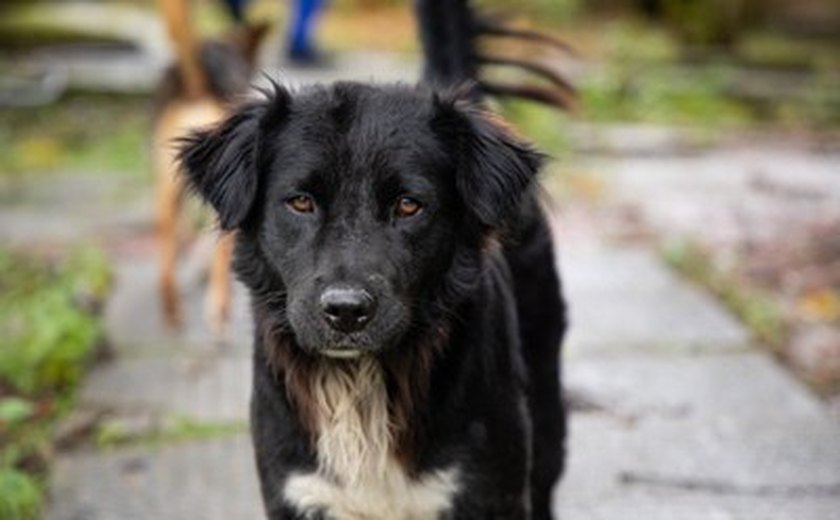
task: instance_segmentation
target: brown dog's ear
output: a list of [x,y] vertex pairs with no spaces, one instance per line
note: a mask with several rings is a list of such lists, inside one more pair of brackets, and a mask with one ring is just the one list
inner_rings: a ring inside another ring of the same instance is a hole
[[464,202],[473,214],[483,226],[494,229],[504,226],[505,222],[515,214],[524,193],[532,183],[544,160],[545,156],[515,134],[500,117],[469,101],[436,96],[433,129],[449,143],[458,160],[456,184]]
[[275,123],[284,116],[290,101],[288,92],[277,85],[268,100],[251,103],[240,108],[225,120],[214,127],[194,132],[181,140],[178,159],[190,187],[216,210],[222,230],[231,230],[241,226],[247,218],[256,200],[259,181],[258,162],[260,136],[267,125]]

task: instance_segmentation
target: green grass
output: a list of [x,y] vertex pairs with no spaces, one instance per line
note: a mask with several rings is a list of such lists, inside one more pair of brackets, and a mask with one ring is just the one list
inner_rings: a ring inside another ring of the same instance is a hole
[[629,67],[615,65],[609,67],[602,76],[590,79],[580,87],[580,96],[584,119],[602,122],[616,120],[634,122],[645,122],[703,126],[738,126],[749,122],[752,116],[748,107],[726,95],[724,90],[726,69],[708,69],[690,76],[680,76],[673,69],[637,66]]
[[104,296],[110,282],[109,272],[104,257],[93,249],[81,249],[63,261],[41,263],[27,257],[8,252],[0,252],[0,326],[5,334],[0,349],[0,379],[14,391],[27,396],[70,388],[77,384],[81,375],[81,362],[88,355],[92,344],[100,334],[98,319],[92,315],[90,305]]
[[534,141],[539,148],[556,159],[560,159],[566,156],[570,149],[569,137],[567,132],[568,116],[555,110],[550,110],[538,104],[520,101],[507,101],[502,104],[502,111],[505,116],[514,125],[516,129],[529,139]]
[[74,95],[52,105],[34,108],[0,108],[0,139],[4,144],[0,160],[0,175],[16,175],[64,170],[107,173],[120,172],[132,175],[146,175],[149,168],[147,145],[150,126],[150,102],[147,98],[99,95]]
[[103,256],[95,250],[82,248],[61,259],[48,259],[0,249],[0,330],[4,331],[0,345],[0,519],[18,519],[37,518],[43,491],[43,481],[52,449],[51,437],[58,420],[72,407],[74,392],[101,336],[97,308],[110,287],[110,272]]
[[41,485],[25,473],[16,469],[8,467],[0,467],[0,519],[7,520],[33,520],[38,518],[42,497]]
[[[602,122],[633,122],[683,125],[717,129],[722,126],[735,129],[763,125],[780,128],[836,129],[840,124],[840,95],[837,86],[840,81],[840,60],[836,52],[836,41],[799,38],[764,29],[744,33],[730,53],[714,48],[689,48],[673,33],[660,24],[625,16],[613,19],[585,17],[558,25],[555,32],[581,47],[582,56],[600,65],[577,79],[580,93],[581,120]],[[772,96],[757,95],[742,87],[755,69],[768,72],[800,74],[803,87],[797,94]]]
[[739,125],[749,121],[752,115],[747,107],[727,95],[727,84],[732,72],[725,64],[710,64],[688,74],[679,71],[682,49],[674,36],[659,26],[631,20],[621,20],[604,25],[601,54],[604,65],[602,70],[586,76],[580,86],[580,101],[583,119],[601,122],[618,121],[706,126]]
[[94,440],[97,446],[104,449],[127,445],[139,445],[154,446],[196,440],[205,440],[243,433],[248,431],[248,423],[236,422],[211,423],[196,421],[186,417],[173,417],[160,426],[152,428],[148,431],[137,432],[129,430],[124,423],[116,420],[107,420],[98,425]]
[[796,70],[809,69],[813,70],[827,67],[835,70],[840,69],[840,56],[837,51],[838,42],[825,39],[796,39],[778,32],[758,30],[744,35],[737,44],[735,51],[736,55],[742,62],[755,66],[782,69],[792,69]]

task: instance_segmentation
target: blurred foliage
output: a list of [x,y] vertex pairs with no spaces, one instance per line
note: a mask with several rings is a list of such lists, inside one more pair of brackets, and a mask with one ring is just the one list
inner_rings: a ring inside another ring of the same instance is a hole
[[755,12],[755,4],[759,0],[661,0],[663,16],[666,22],[680,37],[684,42],[693,45],[718,45],[729,46],[733,44],[742,33],[750,19],[750,14]]
[[102,299],[110,284],[110,273],[105,258],[94,249],[81,249],[64,261],[40,263],[24,256],[6,251],[0,252],[0,328],[5,331],[0,353],[0,381],[16,392],[26,395],[32,395],[72,388],[80,378],[82,365],[99,333],[98,321],[91,314],[93,303]]
[[799,296],[796,303],[797,313],[807,320],[813,322],[840,322],[840,291],[830,287],[820,287],[811,290]]
[[110,271],[103,255],[94,249],[81,248],[60,260],[52,260],[0,249],[0,328],[4,335],[0,343],[0,518],[36,518],[42,494],[43,478],[51,451],[51,434],[59,418],[70,408],[75,389],[101,335],[97,309],[111,285]]
[[38,517],[42,496],[41,487],[29,475],[13,468],[5,467],[0,467],[0,519],[7,520],[34,520]]
[[681,47],[671,34],[655,25],[631,20],[622,19],[599,26],[602,30],[599,35],[602,49],[600,53],[603,58],[615,63],[646,65],[665,65],[674,63],[680,59]]
[[833,70],[824,70],[816,72],[812,81],[811,81],[801,103],[784,106],[788,111],[780,113],[796,120],[805,120],[819,128],[827,128],[840,126],[840,72]]
[[541,105],[517,100],[508,100],[501,104],[505,116],[522,134],[535,141],[539,149],[549,154],[556,159],[562,159],[570,150],[569,136],[566,127],[568,116],[557,111],[547,109]]
[[3,152],[0,156],[0,175],[50,171],[55,169],[114,173],[121,172],[144,176],[148,171],[147,135],[150,128],[149,101],[143,98],[100,95],[72,95],[55,104],[30,108],[0,108],[0,140],[4,143]]
[[614,120],[703,125],[735,125],[747,122],[750,118],[749,110],[739,102],[726,96],[725,91],[726,69],[709,68],[690,75],[662,68],[635,66],[623,66],[616,64],[607,67],[602,75],[590,79],[579,88],[585,119],[602,122]]
[[731,53],[740,62],[751,66],[781,69],[788,69],[794,71],[840,69],[840,55],[837,43],[829,40],[815,39],[795,38],[778,31],[756,30],[743,35]]
[[583,13],[585,5],[584,0],[530,0],[526,2],[518,3],[507,0],[484,0],[477,3],[491,11],[520,15],[525,15],[530,18],[555,23],[571,19]]

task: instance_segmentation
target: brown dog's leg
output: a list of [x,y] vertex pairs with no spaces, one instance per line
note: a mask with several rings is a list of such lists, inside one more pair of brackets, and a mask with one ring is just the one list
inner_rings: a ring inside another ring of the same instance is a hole
[[216,248],[210,271],[207,306],[209,325],[217,336],[223,335],[229,318],[231,302],[230,264],[233,250],[234,238],[232,233],[228,233],[221,236]]
[[182,313],[176,281],[176,265],[178,249],[178,220],[184,187],[180,177],[175,174],[175,167],[170,154],[163,146],[159,144],[155,154],[155,164],[157,173],[156,184],[156,223],[157,239],[159,250],[159,289],[166,323],[172,327],[178,327],[182,320]]

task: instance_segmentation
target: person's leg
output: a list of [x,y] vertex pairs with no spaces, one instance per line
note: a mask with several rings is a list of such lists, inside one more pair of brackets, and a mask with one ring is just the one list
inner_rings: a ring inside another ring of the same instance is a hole
[[290,33],[289,54],[292,59],[296,61],[314,61],[318,59],[316,48],[312,40],[312,35],[313,29],[317,15],[324,3],[324,0],[295,0],[293,4]]

